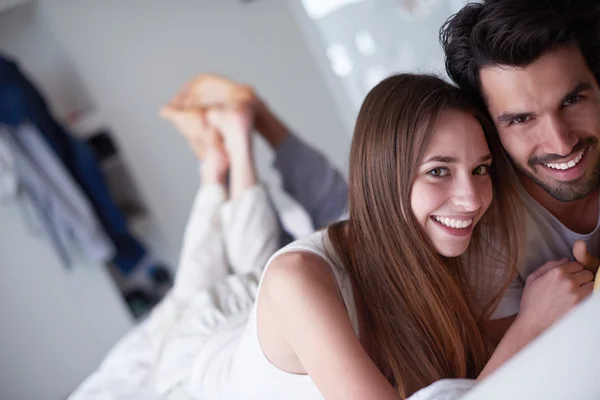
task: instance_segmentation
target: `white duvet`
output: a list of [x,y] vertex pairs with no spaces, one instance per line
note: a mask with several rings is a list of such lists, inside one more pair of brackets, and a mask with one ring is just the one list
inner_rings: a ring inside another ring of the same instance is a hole
[[[222,246],[210,245],[211,241],[207,239],[218,220],[209,216],[219,212],[225,212],[219,220],[226,222],[220,228],[244,249],[237,254],[226,254],[230,258],[240,258],[236,263],[242,270],[234,273],[249,274],[249,279],[233,286],[238,293],[232,301],[221,302],[216,313],[211,314],[210,320],[227,319],[231,315],[243,316],[250,308],[257,282],[253,264],[244,265],[246,259],[263,266],[278,247],[278,233],[259,226],[265,217],[254,212],[242,214],[253,216],[254,221],[242,221],[243,227],[255,224],[266,240],[261,246],[245,245],[239,230],[227,228],[227,220],[240,222],[241,214],[232,215],[230,208],[223,208],[224,194],[219,187],[204,187],[196,197],[185,234],[178,272],[174,288],[147,318],[117,343],[94,372],[75,390],[68,400],[189,400],[195,398],[187,388],[187,383],[197,351],[192,341],[185,342],[183,336],[191,330],[198,331],[198,324],[188,330],[185,325],[196,323],[189,316],[199,315],[207,300],[207,288],[215,286],[214,282],[239,278],[224,278],[231,272],[225,268],[216,268],[206,261],[224,256]],[[438,381],[414,394],[411,400],[500,399],[559,399],[600,400],[600,295],[595,295],[575,310],[487,379],[477,384],[474,380],[452,379]],[[210,328],[212,322],[203,321],[200,330]],[[188,343],[176,348],[168,346],[173,342]],[[237,211],[243,209],[244,204],[236,204]]]

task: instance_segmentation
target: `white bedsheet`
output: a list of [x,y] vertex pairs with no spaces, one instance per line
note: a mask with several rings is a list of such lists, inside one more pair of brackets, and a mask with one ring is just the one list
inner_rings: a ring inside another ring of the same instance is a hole
[[[475,385],[475,381],[460,379],[439,381],[412,395],[411,400],[463,400],[528,399],[562,399],[595,400],[600,398],[600,295],[594,295],[482,383]],[[98,370],[92,374],[72,396],[69,400],[162,400],[153,390],[149,381],[156,362],[155,348],[149,330],[150,324],[146,322],[135,328],[113,348]],[[155,315],[154,328],[168,323],[175,313],[174,305],[167,302]],[[193,399],[185,393],[173,394],[170,399]]]
[[[181,375],[181,371],[163,371],[164,365],[175,365],[180,369],[183,359],[188,360],[196,355],[194,346],[185,346],[172,358],[164,355],[165,343],[171,341],[173,335],[185,335],[186,329],[172,329],[180,324],[193,323],[194,316],[200,315],[202,303],[198,300],[209,283],[220,280],[227,274],[226,267],[216,269],[215,260],[223,257],[220,241],[212,244],[206,237],[218,236],[211,234],[215,220],[206,216],[218,212],[224,200],[223,191],[216,187],[204,187],[197,196],[188,224],[177,278],[174,289],[153,311],[148,319],[129,332],[109,353],[96,371],[87,378],[68,400],[190,400],[195,398],[186,390],[186,384],[177,385],[165,395],[159,395],[157,382],[168,375]],[[414,394],[410,400],[454,400],[463,398],[467,400],[524,399],[561,399],[600,400],[600,295],[596,294],[580,306],[487,379],[479,384],[472,380],[460,379],[449,379],[438,381]],[[264,260],[256,263],[263,265],[276,248],[252,245],[234,253],[245,255],[236,265],[248,273],[255,263],[243,266],[249,260]],[[264,217],[255,213],[244,213],[256,217],[257,230],[267,236],[263,239],[276,245],[277,235],[261,228]],[[257,187],[239,200],[236,207],[251,207],[245,202],[262,193],[261,188]],[[223,218],[233,226],[237,221],[244,226],[252,223],[239,218]],[[236,233],[230,233],[232,244],[244,245],[244,241],[235,240]],[[163,363],[168,359],[175,359],[175,363]],[[226,221],[225,232],[229,231]],[[179,376],[181,382],[186,380]]]

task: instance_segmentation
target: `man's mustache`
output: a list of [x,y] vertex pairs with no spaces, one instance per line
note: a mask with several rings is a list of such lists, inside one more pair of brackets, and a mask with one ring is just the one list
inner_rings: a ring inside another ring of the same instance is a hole
[[598,143],[598,138],[591,137],[580,141],[574,146],[570,154],[566,155],[548,154],[538,156],[534,156],[529,159],[528,164],[530,168],[534,168],[536,165],[552,163],[555,161],[562,160],[570,156],[579,152],[583,149],[588,146],[596,146]]

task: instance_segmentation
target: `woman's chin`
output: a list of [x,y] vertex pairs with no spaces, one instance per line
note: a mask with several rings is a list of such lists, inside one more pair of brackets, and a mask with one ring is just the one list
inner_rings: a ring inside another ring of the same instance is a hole
[[436,249],[439,254],[444,257],[452,258],[454,257],[458,257],[462,255],[467,251],[470,240],[467,240],[463,243],[450,243],[436,244]]

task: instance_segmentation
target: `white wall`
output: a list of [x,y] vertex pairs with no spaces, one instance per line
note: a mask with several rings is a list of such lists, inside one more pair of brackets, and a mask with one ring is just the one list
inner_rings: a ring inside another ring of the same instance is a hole
[[[161,0],[127,1],[116,0],[85,2],[74,0],[45,0],[40,5],[52,32],[74,62],[103,119],[112,127],[148,205],[172,251],[177,251],[192,198],[198,184],[195,161],[183,142],[169,125],[158,118],[157,111],[183,82],[200,72],[213,71],[253,84],[275,109],[305,139],[321,148],[339,167],[344,169],[351,136],[344,130],[331,97],[288,5],[282,0],[263,0],[246,4],[237,0],[185,0],[166,2]],[[270,162],[270,155],[263,146],[259,146],[259,169],[264,173]],[[268,182],[276,182],[273,174],[267,176]],[[276,201],[282,205],[281,198],[277,196]]]
[[[0,203],[0,399],[13,400],[62,399],[91,371],[95,368],[105,353],[132,325],[132,321],[104,266],[77,263],[70,271],[65,269],[46,241],[24,216],[21,206],[14,201]],[[65,115],[87,101],[87,96],[78,84],[73,68],[39,16],[34,2],[8,9],[0,14],[0,49],[21,61],[27,71],[47,94],[59,115]]]

